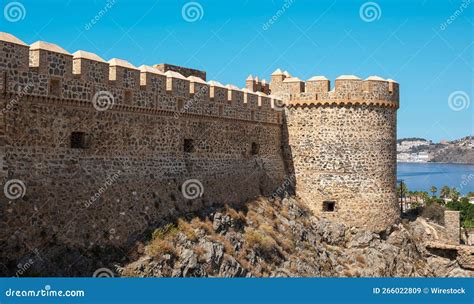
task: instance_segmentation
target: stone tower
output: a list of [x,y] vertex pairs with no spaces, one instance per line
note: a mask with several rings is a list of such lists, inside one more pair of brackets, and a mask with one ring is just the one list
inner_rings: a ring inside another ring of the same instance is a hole
[[396,113],[399,106],[399,87],[398,83],[375,76],[362,80],[355,76],[343,75],[336,79],[334,88],[330,91],[330,81],[322,76],[311,77],[306,83],[277,69],[272,75],[271,94],[282,99],[286,103],[282,136],[286,147],[285,156],[289,171],[294,175],[296,193],[318,216],[342,222],[350,226],[358,226],[380,232],[399,218],[396,190]]

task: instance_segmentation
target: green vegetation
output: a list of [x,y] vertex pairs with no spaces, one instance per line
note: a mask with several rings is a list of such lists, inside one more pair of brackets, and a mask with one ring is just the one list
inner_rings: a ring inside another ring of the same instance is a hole
[[409,191],[405,184],[403,184],[403,188],[397,187],[398,196],[402,190],[404,202],[409,202],[412,209],[419,209],[421,215],[439,223],[444,223],[443,212],[444,209],[460,211],[461,226],[465,228],[474,228],[474,204],[469,203],[469,197],[474,197],[474,192],[469,192],[466,196],[462,196],[456,188],[450,188],[447,186],[443,186],[439,191],[439,196],[436,195],[438,191],[437,187],[433,186],[430,188],[431,196],[426,191]]
[[446,208],[450,210],[460,211],[461,222],[463,227],[468,228],[474,228],[474,204],[469,203],[469,202],[468,198],[464,197],[459,200],[449,202],[446,204]]

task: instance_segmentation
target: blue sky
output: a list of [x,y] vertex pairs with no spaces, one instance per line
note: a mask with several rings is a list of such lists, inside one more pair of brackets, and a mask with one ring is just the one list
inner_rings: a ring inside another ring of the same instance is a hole
[[[272,71],[279,67],[304,80],[316,75],[324,75],[333,81],[340,74],[355,74],[362,78],[374,75],[396,79],[401,85],[401,107],[399,111],[398,137],[423,137],[435,140],[452,139],[474,134],[473,16],[474,0],[376,0],[374,15],[370,15],[370,6],[367,1],[353,0],[221,1],[199,0],[197,20],[193,20],[194,15],[183,15],[183,7],[191,1],[178,0],[70,0],[56,1],[18,0],[24,7],[20,17],[6,14],[5,9],[12,1],[2,1],[4,12],[0,30],[9,32],[28,43],[40,40],[56,43],[71,52],[81,49],[93,52],[107,60],[114,57],[125,59],[137,66],[144,64],[169,63],[206,70],[210,79],[215,79],[223,83],[233,83],[241,87],[249,73],[268,79]],[[369,7],[368,14],[360,13],[363,7]],[[275,22],[268,26],[267,21],[274,16]],[[110,9],[100,15],[108,2]],[[97,16],[95,24],[89,22]],[[450,18],[452,22],[444,24]]]

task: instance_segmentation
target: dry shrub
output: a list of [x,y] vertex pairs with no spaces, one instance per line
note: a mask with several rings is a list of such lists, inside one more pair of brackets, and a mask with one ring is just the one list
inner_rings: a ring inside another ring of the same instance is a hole
[[170,223],[158,228],[153,232],[152,236],[152,240],[146,248],[146,253],[151,256],[159,258],[164,254],[176,255],[176,252],[174,244],[175,239],[178,232],[178,228],[174,225]]
[[245,241],[248,245],[250,248],[256,247],[260,248],[263,252],[267,254],[271,254],[276,247],[277,245],[276,241],[270,236],[265,235],[261,233],[258,231],[252,229],[245,232]]
[[228,206],[226,206],[226,212],[228,215],[234,219],[242,221],[245,221],[245,215],[241,212],[242,211],[238,212],[234,209]]
[[293,252],[295,248],[295,244],[292,238],[283,237],[283,238],[278,239],[278,242],[280,246],[281,246],[284,251],[291,253]]
[[192,225],[186,221],[180,218],[178,221],[178,230],[184,233],[188,239],[192,241],[196,241],[197,240],[197,236]]
[[176,255],[176,250],[174,245],[172,241],[160,239],[155,239],[157,240],[154,240],[147,246],[146,253],[150,256],[158,258],[162,257],[162,255],[167,254]]
[[153,232],[152,237],[153,240],[160,239],[164,239],[169,237],[172,236],[174,237],[177,234],[178,230],[176,226],[174,224],[170,223],[158,228]]
[[252,210],[250,210],[247,214],[247,218],[251,220],[253,222],[253,226],[258,227],[259,223],[263,220],[261,215]]
[[235,251],[234,252],[234,247],[228,239],[227,239],[223,236],[219,234],[216,234],[212,236],[211,239],[212,240],[219,242],[224,245],[224,250],[227,254],[232,255]]
[[238,252],[235,257],[236,259],[245,269],[249,270],[253,269],[252,265],[251,265],[246,256],[247,252],[244,250],[242,250]]
[[262,209],[263,211],[263,215],[266,217],[264,218],[272,219],[275,217],[274,212],[275,210],[273,206],[265,199],[260,198],[257,202],[256,206]]
[[208,234],[213,234],[214,232],[213,227],[211,222],[207,219],[204,221],[202,221],[199,217],[195,217],[191,222],[191,226],[195,228],[202,229]]
[[263,231],[266,234],[270,236],[274,239],[277,239],[276,233],[273,227],[266,223],[262,223],[259,227],[259,229]]

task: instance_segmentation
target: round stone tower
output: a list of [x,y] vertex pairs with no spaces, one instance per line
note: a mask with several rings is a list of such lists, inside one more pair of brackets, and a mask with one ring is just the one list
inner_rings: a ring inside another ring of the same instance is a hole
[[286,105],[283,138],[288,170],[294,177],[296,193],[317,216],[341,222],[350,226],[364,227],[373,231],[382,231],[399,218],[396,189],[396,112],[399,106],[399,85],[392,80],[387,80],[374,76],[362,80],[355,76],[344,75],[336,79],[334,89],[330,90],[330,81],[322,76],[314,77],[305,82],[277,70],[272,76],[271,90],[273,95],[283,99]]

